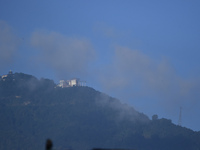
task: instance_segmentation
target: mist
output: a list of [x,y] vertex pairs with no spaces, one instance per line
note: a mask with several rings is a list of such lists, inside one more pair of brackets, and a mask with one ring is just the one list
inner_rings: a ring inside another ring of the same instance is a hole
[[134,122],[140,122],[145,123],[149,121],[149,118],[143,114],[135,110],[134,108],[127,104],[120,101],[120,100],[113,98],[112,98],[107,95],[103,93],[102,93],[96,97],[95,102],[98,106],[103,107],[108,107],[110,109],[115,111],[118,115],[113,118],[118,123],[125,121],[123,120],[128,120]]
[[0,69],[1,69],[5,68],[13,62],[14,62],[15,57],[19,46],[20,42],[19,38],[15,35],[13,29],[4,21],[0,20]]
[[[42,30],[30,31],[29,43],[25,43],[27,44],[28,53],[33,53],[36,55],[30,56],[25,56],[19,48],[20,44],[20,40],[11,27],[4,21],[0,21],[0,68],[10,68],[15,62],[17,54],[21,54],[20,59],[21,62],[18,68],[22,68],[21,64],[26,64],[26,66],[33,66],[36,73],[34,75],[41,71],[46,72],[54,72],[58,80],[65,79],[65,80],[76,77],[92,82],[96,89],[119,99],[123,102],[132,105],[135,109],[145,113],[156,113],[161,111],[165,111],[165,114],[170,114],[172,116],[179,111],[179,107],[182,106],[184,110],[190,110],[191,114],[193,109],[198,110],[200,94],[199,95],[200,85],[200,79],[197,77],[185,77],[180,74],[168,57],[164,55],[156,59],[146,53],[140,49],[134,49],[134,46],[118,43],[118,44],[107,41],[106,50],[100,48],[96,49],[94,40],[89,36],[67,35],[56,31]],[[95,29],[106,37],[104,40],[109,38],[116,38],[118,34],[116,34],[113,28],[104,29],[107,27],[103,26]],[[109,56],[105,56],[110,60],[104,63],[103,52],[107,50],[109,51]],[[37,69],[41,66],[42,69]]]
[[198,104],[200,96],[198,92],[200,88],[200,83],[198,78],[186,78],[179,76],[177,72],[171,63],[165,58],[161,58],[160,61],[155,61],[154,59],[138,50],[134,50],[127,47],[115,46],[112,61],[112,63],[102,69],[98,79],[102,86],[105,91],[105,88],[107,92],[123,101],[133,105],[137,103],[141,103],[140,111],[146,112],[153,107],[157,106],[157,111],[155,108],[154,111],[158,112],[161,108],[167,113],[172,115],[177,112],[180,106],[184,106],[185,110],[193,108],[197,109],[196,108],[196,104]]
[[145,109],[152,109],[149,107],[157,106],[164,109],[168,113],[174,114],[181,105],[188,109],[195,106],[200,96],[197,91],[200,89],[200,80],[196,78],[185,78],[179,75],[176,70],[167,58],[168,57],[163,57],[158,60],[155,60],[140,50],[135,50],[128,47],[117,45],[111,48],[112,54],[109,63],[105,64],[100,67],[95,66],[102,58],[97,55],[97,51],[93,48],[93,44],[90,39],[77,37],[71,37],[52,31],[40,31],[32,32],[31,39],[31,45],[34,47],[38,54],[34,59],[38,64],[43,64],[52,70],[56,74],[59,79],[67,79],[75,77],[90,79],[92,79],[94,83],[100,87],[99,89],[121,100],[122,101],[133,105],[139,101],[143,106],[135,109],[142,109],[145,113]]
[[70,37],[61,34],[57,32],[41,31],[37,31],[32,34],[31,38],[31,42],[32,46],[38,50],[38,54],[34,60],[44,64],[48,67],[54,70],[59,78],[63,78],[64,79],[86,75],[88,72],[91,61],[95,59],[95,52],[90,41],[84,38]]

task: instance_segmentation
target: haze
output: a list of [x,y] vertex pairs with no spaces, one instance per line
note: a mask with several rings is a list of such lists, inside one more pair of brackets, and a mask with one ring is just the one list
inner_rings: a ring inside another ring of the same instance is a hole
[[200,106],[200,63],[199,54],[200,47],[199,43],[200,35],[200,2],[196,0],[190,1],[182,0],[157,1],[121,0],[97,1],[87,0],[83,1],[79,0],[67,1],[62,0],[56,1],[51,0],[47,1],[33,1],[21,0],[19,1],[0,1],[0,75],[7,74],[9,70],[16,72],[21,72],[33,75],[38,78],[42,77],[52,79],[57,83],[62,79],[68,79],[77,77],[84,81],[87,81],[87,85],[107,94],[119,99],[123,102],[132,106],[137,110],[146,114],[150,117],[156,113],[160,118],[164,117],[172,120],[177,125],[179,117],[179,110],[182,106],[182,126],[190,128],[199,132],[200,128],[199,108]]

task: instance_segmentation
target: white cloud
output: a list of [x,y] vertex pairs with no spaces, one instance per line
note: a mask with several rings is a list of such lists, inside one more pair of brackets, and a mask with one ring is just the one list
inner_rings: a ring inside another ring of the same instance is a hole
[[[169,107],[174,106],[178,107],[189,100],[197,101],[200,97],[197,91],[198,91],[200,83],[197,79],[193,80],[189,79],[185,79],[177,75],[176,71],[171,66],[168,61],[164,59],[159,62],[156,62],[151,58],[140,51],[134,50],[124,47],[117,46],[115,49],[115,53],[112,60],[112,64],[102,71],[106,73],[100,75],[100,79],[104,88],[109,92],[115,93],[115,96],[120,97],[120,99],[135,99],[135,97],[139,98],[143,97],[145,101],[149,99],[159,99],[159,105],[161,104],[165,107]],[[157,103],[158,101],[151,101]],[[142,102],[144,104],[147,102]]]
[[87,73],[89,63],[93,60],[95,56],[95,52],[90,41],[87,40],[83,38],[76,38],[68,37],[59,33],[55,32],[42,32],[38,31],[33,33],[31,38],[31,42],[33,46],[39,49],[39,59],[38,59],[40,63],[43,63],[47,66],[55,70],[55,71],[59,76],[60,77],[68,77],[79,76]]
[[105,23],[101,22],[97,22],[94,27],[93,29],[94,33],[98,34],[98,36],[102,36],[104,37],[113,39],[118,38],[122,36],[122,33],[118,32],[116,32],[115,28],[112,26],[110,26]]
[[17,49],[19,45],[19,38],[17,38],[16,34],[15,36],[10,26],[5,22],[1,20],[0,21],[0,68],[4,68],[7,65],[11,63],[12,63],[13,60],[17,51]]

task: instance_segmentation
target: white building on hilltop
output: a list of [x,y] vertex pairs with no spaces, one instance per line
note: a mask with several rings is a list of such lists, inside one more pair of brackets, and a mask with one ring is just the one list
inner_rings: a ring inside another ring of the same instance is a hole
[[67,87],[66,81],[64,80],[60,80],[60,83],[56,86],[60,87],[64,88],[62,87]]
[[77,78],[73,78],[75,79],[67,80],[60,80],[60,83],[56,86],[64,88],[67,87],[81,86],[85,86],[86,84],[86,82],[82,82]]
[[[3,75],[0,77],[4,80],[2,81],[5,81],[7,77],[11,77],[12,76],[13,77],[13,72],[10,70],[8,74],[4,75]],[[14,80],[15,79],[13,79],[13,80]]]
[[70,87],[76,86],[80,86],[81,84],[80,85],[80,80],[76,78],[70,80],[68,80],[68,83]]

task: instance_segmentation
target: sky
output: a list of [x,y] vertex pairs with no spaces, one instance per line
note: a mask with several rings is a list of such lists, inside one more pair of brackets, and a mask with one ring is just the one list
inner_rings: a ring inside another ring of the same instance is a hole
[[44,78],[52,79],[56,84],[62,79],[67,80],[75,77],[87,82],[88,86],[121,100],[122,103],[126,103],[136,109],[136,110],[145,114],[150,118],[155,114],[160,118],[164,118],[171,119],[174,124],[178,123],[180,111],[180,107],[182,107],[182,126],[189,128],[196,131],[200,131],[200,66],[200,42],[200,1],[196,0],[162,0],[83,0],[75,0],[71,1],[67,0],[33,0],[0,0],[0,75],[6,74],[11,70],[14,72],[20,72],[33,75],[39,79]]

